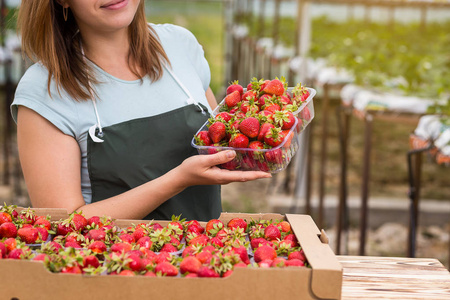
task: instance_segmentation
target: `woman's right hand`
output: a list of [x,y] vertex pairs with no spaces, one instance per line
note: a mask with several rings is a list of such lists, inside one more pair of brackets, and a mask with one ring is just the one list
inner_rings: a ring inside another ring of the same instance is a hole
[[268,178],[272,177],[270,173],[259,171],[233,171],[224,169],[220,169],[217,165],[226,163],[234,159],[236,155],[235,151],[231,150],[226,150],[214,154],[206,155],[196,155],[188,158],[178,167],[176,169],[179,176],[180,183],[184,188],[195,185],[227,184],[231,182],[244,182],[264,178]]

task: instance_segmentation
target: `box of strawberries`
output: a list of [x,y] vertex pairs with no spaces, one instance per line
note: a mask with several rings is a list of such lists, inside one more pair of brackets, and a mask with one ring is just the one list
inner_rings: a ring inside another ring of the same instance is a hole
[[294,87],[289,87],[283,76],[281,79],[265,80],[255,78],[244,88],[236,81],[228,86],[225,97],[213,112],[211,117],[197,132],[191,142],[192,146],[196,148],[200,154],[210,154],[229,149],[236,150],[237,155],[233,160],[218,167],[233,170],[256,170],[274,173],[279,172],[286,168],[299,147],[299,135],[308,125],[314,117],[313,98],[316,90],[298,84]]
[[[329,246],[326,234],[319,230],[310,216],[291,214],[284,215],[270,213],[260,214],[222,213],[220,218],[202,222],[175,217],[170,221],[114,220],[106,216],[86,218],[80,211],[69,214],[62,210],[48,209],[58,217],[47,215],[45,209],[33,210],[5,206],[0,208],[0,293],[3,299],[78,299],[85,297],[96,299],[151,299],[155,298],[216,299],[315,299],[319,298],[340,299],[342,283],[342,267]],[[46,229],[51,238],[44,241],[38,228]],[[6,224],[12,224],[17,230],[12,233]]]

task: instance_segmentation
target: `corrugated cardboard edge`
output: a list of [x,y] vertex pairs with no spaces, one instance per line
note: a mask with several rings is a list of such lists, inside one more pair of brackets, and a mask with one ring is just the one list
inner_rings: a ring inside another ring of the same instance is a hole
[[320,238],[321,232],[309,215],[301,215],[287,214],[286,218],[289,222],[303,250],[308,261],[312,267],[311,290],[318,298],[333,299],[340,299],[342,287],[343,269],[333,252],[327,243],[323,243]]

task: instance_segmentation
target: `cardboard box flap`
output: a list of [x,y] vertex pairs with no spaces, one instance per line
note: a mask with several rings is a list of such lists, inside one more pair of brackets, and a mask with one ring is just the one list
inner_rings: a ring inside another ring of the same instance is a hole
[[342,266],[327,243],[323,243],[320,238],[321,232],[317,227],[312,219],[309,215],[301,215],[287,214],[286,217],[290,224],[298,240],[300,245],[303,249],[306,257],[312,268],[311,289],[318,298],[335,299],[339,299],[342,285],[342,275],[343,271]]
[[219,218],[224,224],[227,224],[231,219],[239,217],[247,221],[247,222],[253,219],[254,220],[284,220],[285,218],[283,215],[275,213],[230,213],[222,212]]

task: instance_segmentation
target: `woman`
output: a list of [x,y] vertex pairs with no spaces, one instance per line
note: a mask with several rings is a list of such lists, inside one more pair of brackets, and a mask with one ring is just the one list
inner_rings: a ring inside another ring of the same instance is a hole
[[45,1],[23,0],[19,13],[18,22],[22,37],[22,46],[26,55],[38,62],[29,68],[19,83],[11,109],[18,126],[18,146],[23,172],[33,207],[62,207],[70,211],[82,211],[86,216],[101,215],[130,219],[168,219],[174,214],[190,219],[206,220],[218,217],[221,211],[220,196],[220,184],[271,177],[268,173],[229,171],[220,169],[214,166],[233,160],[234,151],[225,151],[212,155],[197,155],[190,145],[191,138],[208,117],[208,112],[217,105],[209,86],[210,72],[201,47],[189,31],[173,25],[147,25],[143,0],[51,0]]

